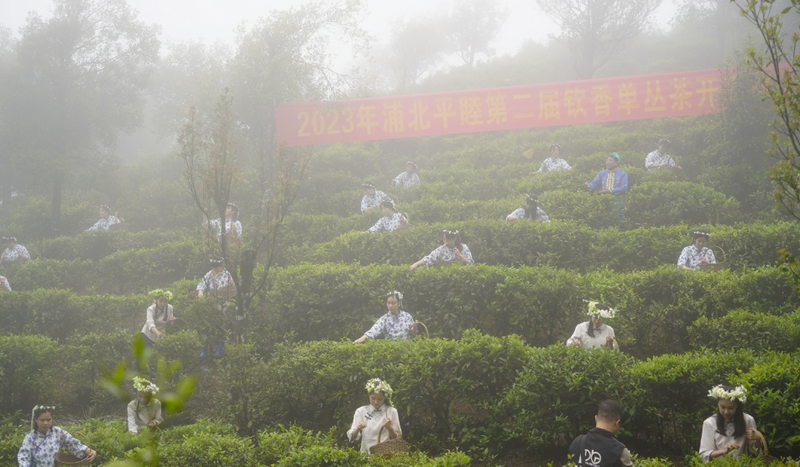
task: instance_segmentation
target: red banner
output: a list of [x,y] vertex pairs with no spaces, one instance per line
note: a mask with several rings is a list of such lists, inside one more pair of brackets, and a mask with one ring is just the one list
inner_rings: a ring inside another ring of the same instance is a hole
[[401,138],[616,121],[696,115],[718,111],[715,96],[720,88],[720,72],[716,69],[703,70],[485,89],[374,98],[335,102],[288,104],[279,106],[275,110],[278,143],[293,146]]

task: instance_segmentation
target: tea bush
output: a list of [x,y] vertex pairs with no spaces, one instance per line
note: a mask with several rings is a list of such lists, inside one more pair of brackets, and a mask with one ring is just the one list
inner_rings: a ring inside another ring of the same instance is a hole
[[770,350],[790,352],[800,348],[800,313],[777,316],[765,313],[757,313],[746,310],[733,310],[723,317],[716,319],[709,319],[703,316],[697,319],[688,329],[690,341],[693,348],[726,349],[750,349],[757,353]]

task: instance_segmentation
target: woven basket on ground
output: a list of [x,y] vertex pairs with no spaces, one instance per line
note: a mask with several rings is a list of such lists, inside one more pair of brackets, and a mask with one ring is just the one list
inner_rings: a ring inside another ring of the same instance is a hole
[[83,460],[71,454],[61,452],[56,455],[56,464],[59,466],[87,466],[92,464],[94,457],[85,456]]
[[[409,449],[408,444],[402,437],[399,427],[396,422],[393,422],[397,428],[396,431],[397,437],[393,439],[389,439],[380,443],[381,435],[385,427],[381,426],[378,438],[378,444],[372,446],[368,449],[372,455],[376,455],[389,456],[400,453],[407,453]],[[388,435],[388,429],[387,431],[387,437]]]

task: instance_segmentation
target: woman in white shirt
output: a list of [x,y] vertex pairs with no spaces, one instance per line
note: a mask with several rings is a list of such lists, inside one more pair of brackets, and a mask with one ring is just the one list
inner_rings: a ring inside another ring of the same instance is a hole
[[566,346],[575,345],[585,348],[602,348],[617,349],[614,331],[612,327],[604,323],[602,319],[614,319],[616,312],[606,304],[592,301],[587,301],[588,305],[587,315],[591,317],[589,321],[577,325],[573,334],[567,341]]
[[155,289],[149,293],[155,299],[155,303],[148,308],[146,312],[146,322],[141,331],[145,342],[148,346],[152,346],[155,340],[161,338],[166,326],[177,320],[173,315],[173,307],[169,303],[173,296],[170,291],[159,289]]
[[369,448],[379,443],[378,437],[382,427],[385,432],[382,436],[382,441],[393,439],[402,434],[399,421],[398,411],[391,406],[390,399],[393,391],[389,384],[375,377],[367,383],[366,387],[369,397],[369,404],[358,408],[355,413],[351,427],[346,434],[351,444],[361,438],[361,452],[369,455]]
[[718,385],[709,391],[708,396],[717,400],[717,412],[704,421],[699,453],[707,461],[715,458],[720,459],[728,456],[737,457],[744,453],[761,447],[760,434],[756,429],[756,423],[752,416],[743,412],[742,404],[746,401],[746,389],[742,386],[735,387]]
[[138,433],[139,429],[147,427],[153,429],[162,423],[161,404],[155,397],[159,390],[155,384],[141,377],[134,377],[134,386],[137,391],[137,397],[129,403],[127,407],[128,421],[128,428],[131,433]]

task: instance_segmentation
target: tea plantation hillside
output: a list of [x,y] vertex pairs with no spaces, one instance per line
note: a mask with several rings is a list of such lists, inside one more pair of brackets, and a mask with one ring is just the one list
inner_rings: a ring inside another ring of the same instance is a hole
[[[147,439],[127,432],[123,402],[104,385],[123,361],[167,391],[181,390],[180,378],[197,375],[197,386],[183,411],[166,421],[156,449],[163,465],[266,466],[322,465],[361,466],[565,465],[568,441],[593,426],[599,401],[617,398],[625,411],[619,438],[636,454],[636,466],[701,465],[697,452],[703,420],[714,412],[708,390],[719,384],[743,385],[749,393],[746,405],[774,455],[800,457],[800,287],[781,260],[783,254],[800,255],[800,224],[775,209],[767,168],[773,162],[762,152],[738,154],[741,140],[718,137],[719,120],[700,117],[315,147],[308,178],[302,184],[275,246],[255,248],[259,259],[276,252],[274,267],[255,266],[254,279],[268,278],[234,335],[210,302],[193,293],[220,246],[202,229],[203,215],[189,199],[175,154],[153,155],[123,168],[114,183],[66,187],[59,236],[49,236],[49,199],[31,192],[0,204],[2,232],[27,248],[32,258],[25,266],[0,265],[13,291],[0,294],[0,465],[16,465],[16,453],[28,429],[30,408],[36,404],[57,405],[56,421],[98,451],[99,463],[140,456]],[[412,456],[366,460],[345,439],[356,408],[368,403],[363,384],[375,376],[389,382]],[[617,311],[611,320],[620,351],[588,350],[563,345],[578,324],[587,320],[585,299],[606,302]],[[353,344],[386,311],[385,296],[394,289],[404,294],[402,308],[426,326],[412,343],[377,340]],[[144,324],[153,289],[170,289],[176,321],[153,346],[154,359],[135,361],[131,349]],[[265,200],[257,169],[246,166],[234,193],[248,246]],[[629,182],[622,220],[613,198],[584,190],[613,151],[619,154]],[[362,182],[387,193],[411,226],[388,234],[365,232],[383,216],[377,209],[361,215]],[[443,231],[458,230],[476,265],[408,268],[441,244]],[[679,270],[677,260],[697,229],[707,229],[719,268],[707,271]],[[669,138],[681,172],[645,170],[645,158],[660,138]],[[527,194],[536,194],[551,223],[504,220],[524,203]],[[83,232],[97,221],[100,204],[106,204],[129,224],[125,230]],[[553,142],[558,142],[571,170],[535,174]],[[390,184],[411,159],[417,164],[422,185],[401,191]],[[205,343],[228,338],[221,359],[197,358]]]

